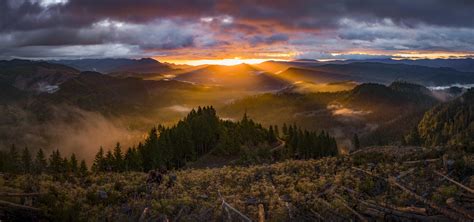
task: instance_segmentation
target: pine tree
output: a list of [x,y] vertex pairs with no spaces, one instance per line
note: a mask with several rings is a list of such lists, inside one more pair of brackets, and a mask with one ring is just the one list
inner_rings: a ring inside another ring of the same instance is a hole
[[82,160],[80,164],[79,171],[78,171],[80,176],[84,176],[83,177],[87,175],[88,173],[87,165],[86,164],[85,160]]
[[[61,174],[62,173],[65,173],[72,172],[71,167],[70,169],[70,164],[69,159],[65,156],[66,157],[62,158],[60,169]],[[76,165],[77,167],[77,164]]]
[[7,167],[6,167],[8,172],[15,173],[19,172],[20,162],[20,160],[18,152],[15,145],[13,143],[12,146],[11,146],[8,154],[9,158],[7,161]]
[[47,161],[44,153],[42,149],[39,149],[37,153],[35,158],[34,169],[35,173],[40,174],[46,170],[47,166]]
[[142,157],[143,163],[143,167],[145,171],[148,171],[160,165],[162,161],[161,158],[160,152],[158,146],[158,138],[157,127],[156,129],[155,127],[151,129],[145,142],[143,145],[139,144],[139,150]]
[[112,151],[108,150],[105,156],[105,161],[106,171],[111,171],[115,169],[113,169],[114,163],[114,157]]
[[99,150],[96,155],[92,166],[92,170],[95,172],[100,172],[105,171],[105,163],[104,152],[103,147],[100,147]]
[[32,158],[30,153],[27,147],[25,147],[22,153],[21,159],[22,169],[23,173],[30,173],[32,169]]
[[123,171],[123,156],[120,143],[117,143],[115,149],[114,147],[113,158],[113,167],[114,171],[120,172]]
[[69,168],[71,172],[76,173],[77,173],[79,169],[78,168],[78,162],[75,154],[73,153],[70,158],[69,163]]
[[60,173],[64,171],[64,160],[63,160],[59,151],[60,150],[55,150],[57,151],[53,151],[49,159],[49,170],[53,173]]

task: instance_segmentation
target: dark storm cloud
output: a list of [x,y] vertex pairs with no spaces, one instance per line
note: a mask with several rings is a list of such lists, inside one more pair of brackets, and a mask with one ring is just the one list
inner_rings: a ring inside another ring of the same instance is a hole
[[[389,1],[371,0],[237,0],[0,0],[0,49],[11,52],[20,51],[24,54],[26,49],[35,46],[46,47],[51,50],[56,46],[61,47],[118,44],[133,50],[154,51],[187,48],[204,48],[246,44],[250,46],[282,44],[296,42],[333,44],[324,47],[331,49],[340,49],[353,46],[377,50],[424,49],[434,49],[457,50],[463,48],[472,49],[472,31],[474,27],[474,0],[393,0]],[[298,39],[301,33],[311,33],[310,39]],[[414,35],[404,30],[419,30]],[[388,20],[390,28],[384,28]]]
[[261,36],[257,35],[250,38],[250,43],[253,45],[264,44],[268,44],[268,45],[280,42],[284,42],[289,40],[289,36],[285,34],[273,34],[275,35],[267,36]]
[[291,28],[324,28],[336,26],[340,18],[351,18],[363,21],[370,21],[385,18],[389,18],[397,22],[409,25],[421,23],[444,26],[467,27],[474,27],[474,19],[472,15],[474,8],[474,1],[462,0],[419,0],[415,1],[403,0],[382,1],[378,0],[334,0],[330,1],[322,0],[299,0],[293,1],[269,0],[158,0],[69,0],[62,4],[53,4],[44,8],[40,3],[47,0],[4,0],[0,2],[1,20],[1,30],[42,28],[50,26],[62,26],[79,27],[92,24],[106,18],[114,20],[136,23],[145,23],[160,18],[180,17],[190,19],[208,16],[228,15],[240,20],[259,22],[269,22]]

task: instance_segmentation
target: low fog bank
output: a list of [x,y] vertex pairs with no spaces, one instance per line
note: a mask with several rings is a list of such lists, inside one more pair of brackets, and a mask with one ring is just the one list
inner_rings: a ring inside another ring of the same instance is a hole
[[125,123],[119,119],[107,118],[98,113],[86,111],[75,107],[67,106],[62,106],[48,107],[48,113],[36,112],[31,111],[18,106],[0,106],[0,149],[6,150],[14,143],[18,149],[29,148],[31,152],[36,152],[40,147],[48,153],[55,149],[59,149],[62,155],[69,155],[74,153],[80,158],[86,159],[88,163],[91,163],[95,154],[101,145],[107,150],[113,148],[117,142],[121,142],[123,149],[135,144],[144,137],[144,133],[137,130],[133,130],[127,127]]

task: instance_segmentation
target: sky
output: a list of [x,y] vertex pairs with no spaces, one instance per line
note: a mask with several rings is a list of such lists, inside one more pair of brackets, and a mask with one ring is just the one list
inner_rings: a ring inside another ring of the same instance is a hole
[[91,58],[132,58],[151,57],[161,61],[196,65],[216,61],[231,64],[243,61],[254,63],[266,60],[316,59],[321,60],[344,59],[398,58],[459,58],[474,57],[474,1],[470,0],[295,0],[288,1],[278,0],[0,0],[0,59],[24,58],[29,59],[68,59]]

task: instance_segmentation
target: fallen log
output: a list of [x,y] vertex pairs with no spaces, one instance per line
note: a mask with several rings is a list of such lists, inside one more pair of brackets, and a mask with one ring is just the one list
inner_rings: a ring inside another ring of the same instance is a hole
[[263,204],[259,204],[258,207],[258,221],[261,222],[265,222],[265,213]]
[[457,185],[462,188],[471,193],[474,193],[474,190],[456,181],[441,173],[435,170],[433,171],[440,176],[441,176],[451,182]]
[[353,190],[346,187],[341,187],[344,189],[349,192],[352,198],[363,204],[369,208],[383,213],[381,217],[382,219],[385,215],[386,214],[390,214],[394,215],[398,217],[404,217],[404,218],[420,220],[422,221],[426,219],[427,221],[426,209],[422,208],[423,210],[418,210],[425,213],[425,215],[419,215],[415,213],[417,212],[403,211],[406,210],[406,209],[391,205],[387,204],[375,203],[377,202],[371,201],[366,201],[359,199],[361,198],[356,197],[357,193]]
[[453,199],[455,198],[450,198],[446,200],[446,204],[451,208],[459,213],[460,213],[469,218],[474,220],[474,212],[470,211],[469,211],[456,203],[457,202]]
[[408,170],[401,173],[397,176],[397,179],[400,179],[412,173],[415,169],[416,168],[412,168]]
[[42,193],[10,193],[0,192],[0,196],[3,197],[20,197],[37,196],[42,195]]
[[417,200],[427,205],[441,213],[450,218],[459,221],[472,221],[468,219],[464,217],[455,213],[444,207],[438,205],[432,201],[429,200],[421,196],[420,196],[404,186],[397,182],[395,178],[391,177],[388,180],[390,184],[391,184],[401,189],[413,197]]
[[355,210],[349,206],[348,206],[346,201],[341,196],[337,194],[334,194],[334,196],[340,200],[344,207],[351,211],[354,215],[355,215],[362,221],[368,222],[368,221],[365,217],[360,214]]
[[395,177],[390,177],[387,179],[362,169],[355,167],[351,167],[354,169],[358,170],[367,174],[375,177],[380,178],[386,181],[391,185],[400,188],[400,189],[416,199],[417,200],[427,205],[441,213],[446,216],[452,219],[459,221],[471,221],[463,216],[457,214],[444,207],[438,205],[432,201],[429,200],[417,194],[399,183],[397,181]]
[[324,221],[326,220],[318,213],[312,209],[310,209],[310,212],[314,214],[319,220]]
[[41,209],[33,207],[23,205],[9,202],[7,201],[0,200],[0,205],[1,205],[7,208],[11,208],[15,210],[23,210],[37,212],[41,212]]
[[438,158],[435,158],[437,159],[432,159],[420,160],[412,161],[408,161],[402,162],[405,164],[410,164],[423,163],[427,163],[436,162],[442,159]]

